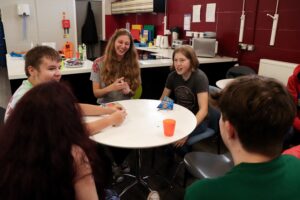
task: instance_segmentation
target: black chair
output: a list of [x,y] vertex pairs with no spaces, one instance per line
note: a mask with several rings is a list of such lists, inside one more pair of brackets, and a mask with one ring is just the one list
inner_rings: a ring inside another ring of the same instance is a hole
[[[187,175],[190,174],[199,179],[208,178],[213,178],[218,177],[223,175],[231,169],[234,165],[232,158],[230,153],[220,154],[220,146],[221,138],[219,134],[218,136],[218,154],[215,154],[207,152],[191,152],[186,154],[184,158],[185,170],[184,181],[184,185],[186,185]],[[219,131],[218,123],[215,122],[217,127],[218,133]],[[214,91],[217,92],[221,89]],[[209,90],[213,91],[212,88]]]
[[[188,145],[193,145],[202,140],[209,137],[216,135],[217,139],[217,152],[219,155],[220,151],[220,147],[221,145],[219,131],[219,127],[220,111],[216,108],[211,105],[209,105],[208,110],[208,127],[205,132],[201,133],[201,134],[190,137],[187,142]],[[179,163],[171,180],[171,184],[173,182],[179,171],[179,170],[184,163],[184,160],[180,162]],[[220,90],[219,88],[213,86],[209,86],[209,93],[211,94],[217,92],[221,91]],[[185,177],[184,184],[185,186],[186,179]]]
[[230,68],[229,68],[226,74],[226,78],[235,78],[241,76],[253,74],[257,74],[256,73],[252,68],[245,66],[235,66]]
[[208,178],[215,178],[221,176],[222,176],[230,170],[234,165],[232,158],[230,153],[220,154],[215,154],[207,152],[191,152],[187,154],[186,154],[184,158],[184,162],[186,169],[189,173],[190,174],[199,179]]

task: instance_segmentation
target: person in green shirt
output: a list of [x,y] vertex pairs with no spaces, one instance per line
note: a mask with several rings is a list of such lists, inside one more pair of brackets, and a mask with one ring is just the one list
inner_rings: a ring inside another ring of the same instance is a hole
[[236,79],[213,98],[216,104],[220,109],[222,115],[219,122],[222,139],[232,155],[235,166],[227,173],[224,176],[212,179],[205,179],[197,181],[187,188],[185,195],[185,200],[227,199],[259,200],[266,199],[278,200],[287,199],[300,199],[300,160],[290,155],[281,155],[283,139],[285,135],[292,125],[296,113],[296,109],[292,98],[284,86],[274,79],[257,76],[245,76]]

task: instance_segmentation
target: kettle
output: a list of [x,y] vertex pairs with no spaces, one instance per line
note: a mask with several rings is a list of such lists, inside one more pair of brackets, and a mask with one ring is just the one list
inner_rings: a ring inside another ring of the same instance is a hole
[[157,36],[155,44],[156,47],[160,47],[161,46],[162,36],[163,35],[157,35]]
[[168,48],[169,47],[168,36],[162,36],[160,43],[160,48]]

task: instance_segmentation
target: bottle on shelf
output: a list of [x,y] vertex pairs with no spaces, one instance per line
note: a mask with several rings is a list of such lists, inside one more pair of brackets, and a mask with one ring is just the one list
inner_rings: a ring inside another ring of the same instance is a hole
[[83,60],[83,52],[82,45],[79,45],[78,48],[79,56],[79,60]]
[[129,32],[130,30],[130,23],[128,22],[126,22],[126,28]]
[[82,60],[86,60],[87,58],[87,51],[86,46],[83,42],[82,47]]

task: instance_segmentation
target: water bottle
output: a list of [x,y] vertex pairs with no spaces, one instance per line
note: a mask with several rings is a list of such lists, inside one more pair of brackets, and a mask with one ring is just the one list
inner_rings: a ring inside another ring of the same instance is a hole
[[82,45],[79,45],[78,49],[79,55],[79,60],[82,60],[83,58],[83,52]]
[[82,47],[82,59],[85,60],[87,59],[87,51],[86,46],[83,42]]
[[126,22],[126,28],[129,32],[130,30],[130,23],[128,22]]
[[60,70],[64,70],[65,66],[65,58],[62,58],[61,61],[61,66]]

